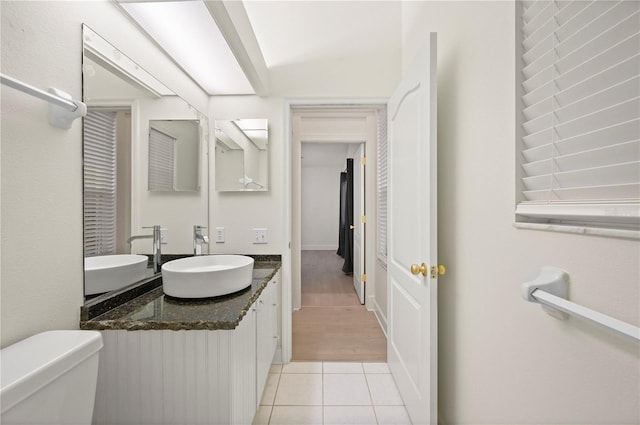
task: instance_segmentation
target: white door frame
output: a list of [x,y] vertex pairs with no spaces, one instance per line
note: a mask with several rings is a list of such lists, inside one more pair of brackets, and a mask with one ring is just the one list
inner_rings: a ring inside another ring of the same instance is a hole
[[[282,349],[282,363],[290,363],[292,355],[292,317],[294,302],[293,297],[292,274],[292,245],[293,231],[292,154],[293,143],[292,136],[292,125],[291,116],[293,109],[307,107],[327,107],[344,109],[348,108],[379,107],[387,104],[388,99],[384,98],[292,98],[284,100],[283,121],[284,147],[283,151],[284,159],[284,174],[283,187],[285,202],[283,218],[283,225],[284,233],[283,238],[284,244],[282,254],[282,333],[281,337]],[[297,233],[299,236],[300,228]]]
[[360,303],[364,305],[366,301],[366,258],[366,241],[365,237],[368,229],[370,238],[372,231],[375,240],[375,229],[366,226],[366,222],[363,222],[362,217],[372,212],[366,210],[366,204],[368,200],[366,196],[367,185],[365,183],[367,175],[365,171],[366,167],[363,158],[366,158],[366,143],[359,144],[353,160],[353,192],[352,196],[353,214],[353,234],[353,285]]

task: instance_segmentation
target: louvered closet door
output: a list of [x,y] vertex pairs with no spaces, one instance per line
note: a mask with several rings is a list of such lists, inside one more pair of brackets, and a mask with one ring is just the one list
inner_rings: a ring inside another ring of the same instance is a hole
[[640,2],[636,1],[525,1],[523,15],[523,124],[524,136],[522,140],[522,198],[516,212],[526,216],[547,215],[560,217],[577,213],[606,221],[605,215],[623,217],[634,211],[637,219],[640,193]]
[[91,256],[109,254],[114,254],[116,250],[116,113],[105,111],[89,111],[84,119],[84,134],[83,147],[84,169],[84,234],[85,256]]
[[377,214],[378,236],[378,256],[384,260],[386,265],[387,251],[387,182],[388,178],[387,155],[387,112],[385,108],[378,110],[378,125],[377,164]]

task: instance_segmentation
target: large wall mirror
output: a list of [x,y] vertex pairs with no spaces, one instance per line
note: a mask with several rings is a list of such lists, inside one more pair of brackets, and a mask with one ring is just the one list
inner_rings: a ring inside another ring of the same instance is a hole
[[268,191],[268,119],[238,119],[236,120],[215,120],[215,165],[216,191],[222,192],[237,191]]
[[151,226],[158,225],[162,228],[161,254],[188,255],[193,251],[193,225],[208,225],[207,139],[209,130],[207,118],[89,27],[83,25],[83,100],[89,109],[83,124],[85,293],[88,297],[124,287],[152,275],[148,259],[154,253]]

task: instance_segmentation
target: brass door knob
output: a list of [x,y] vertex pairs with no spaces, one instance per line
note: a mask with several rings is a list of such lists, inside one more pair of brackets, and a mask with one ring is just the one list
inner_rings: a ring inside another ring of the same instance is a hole
[[437,266],[438,275],[445,275],[447,270],[446,271],[446,267],[443,265],[441,264]]
[[427,267],[425,263],[420,264],[422,265],[414,264],[412,264],[410,269],[412,274],[417,276],[420,272],[424,276],[428,275],[427,274]]
[[354,225],[350,225],[349,227],[352,231],[355,227]]

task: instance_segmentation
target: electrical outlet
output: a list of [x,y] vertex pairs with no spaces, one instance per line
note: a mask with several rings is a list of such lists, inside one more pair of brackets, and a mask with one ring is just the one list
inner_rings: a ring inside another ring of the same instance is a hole
[[253,229],[254,235],[254,239],[253,243],[256,244],[264,244],[268,243],[267,233],[267,229],[265,228],[255,228]]
[[223,227],[216,227],[215,230],[215,242],[218,243],[224,243],[225,241],[225,228]]
[[160,230],[160,234],[161,244],[166,244],[168,243],[167,238],[168,240],[168,235],[167,228],[161,228]]

